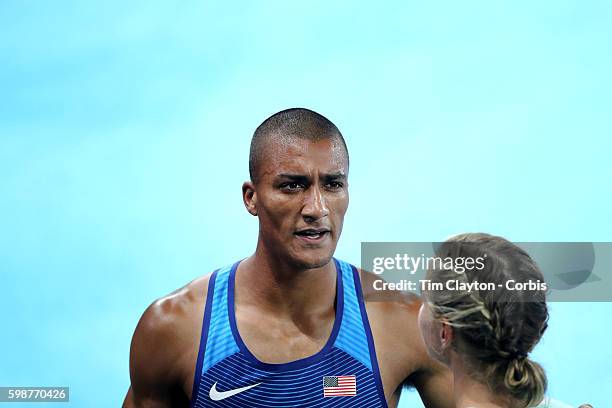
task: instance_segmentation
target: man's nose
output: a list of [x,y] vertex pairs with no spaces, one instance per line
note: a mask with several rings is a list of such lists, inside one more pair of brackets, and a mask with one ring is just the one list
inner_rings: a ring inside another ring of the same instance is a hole
[[322,193],[321,188],[317,185],[313,185],[306,191],[304,206],[302,210],[302,215],[306,218],[312,221],[320,219],[328,215],[329,211],[326,201],[325,197]]

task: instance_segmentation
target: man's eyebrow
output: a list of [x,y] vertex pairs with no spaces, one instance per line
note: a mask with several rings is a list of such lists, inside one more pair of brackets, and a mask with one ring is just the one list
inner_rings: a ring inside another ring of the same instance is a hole
[[282,178],[291,178],[291,179],[295,178],[306,177],[305,175],[292,173],[280,173],[275,177]]
[[284,179],[294,181],[307,181],[308,177],[304,175],[298,174],[285,173],[281,173],[276,176],[276,179]]
[[346,179],[346,174],[343,172],[337,172],[333,173],[322,174],[321,178],[327,180],[331,180]]
[[[275,177],[279,179],[300,180],[307,180],[309,177],[301,174],[281,173]],[[326,173],[322,174],[320,178],[326,180],[335,179],[333,180],[342,179],[346,179],[346,174],[343,172],[335,172],[333,173]]]

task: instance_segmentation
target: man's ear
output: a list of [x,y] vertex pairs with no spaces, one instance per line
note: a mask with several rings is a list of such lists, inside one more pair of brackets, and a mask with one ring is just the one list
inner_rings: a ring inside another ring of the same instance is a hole
[[250,181],[245,181],[242,186],[242,191],[243,201],[246,208],[249,213],[254,216],[257,216],[257,195],[255,191],[254,184]]

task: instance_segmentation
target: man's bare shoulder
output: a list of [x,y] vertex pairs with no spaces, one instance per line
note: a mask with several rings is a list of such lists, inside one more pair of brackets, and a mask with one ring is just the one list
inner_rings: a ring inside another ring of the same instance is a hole
[[411,365],[413,369],[428,363],[428,357],[418,329],[418,314],[423,300],[415,293],[388,290],[380,291],[374,289],[373,282],[382,278],[370,272],[359,270],[360,274],[363,292],[371,326],[377,329],[381,336],[385,337],[383,344],[391,344],[396,353],[405,357],[405,361]]
[[197,317],[195,312],[202,308],[206,300],[207,291],[210,274],[194,280],[181,288],[154,301],[144,312],[136,328],[136,334],[140,331],[150,335],[153,334],[158,335],[162,338],[170,337],[179,332],[183,325],[191,323]]
[[208,274],[192,281],[180,288],[167,295],[156,300],[147,308],[142,317],[141,321],[148,329],[165,331],[172,328],[173,325],[179,324],[185,320],[190,320],[195,317],[194,314],[195,309],[204,305],[207,296],[208,286],[211,274]]
[[145,311],[139,321],[133,336],[130,351],[130,368],[131,388],[128,398],[138,399],[143,396],[150,399],[167,400],[180,389],[187,390],[197,353],[202,325],[202,321],[210,274],[193,281],[171,293],[154,301]]
[[185,335],[190,335],[194,330],[196,326],[201,326],[201,319],[203,315],[203,310],[207,295],[210,273],[195,280],[165,296],[154,301],[144,312],[137,326],[134,336],[134,340],[143,340],[140,345],[147,346],[149,342],[154,341],[157,347],[160,342],[171,349],[177,348],[182,340],[194,341],[192,337],[185,338]]
[[403,326],[409,322],[415,325],[418,315],[422,300],[418,295],[414,293],[391,290],[376,290],[374,287],[374,282],[383,278],[370,272],[359,270],[363,290],[364,300],[368,306],[376,309],[389,315],[389,319],[385,319],[389,324]]

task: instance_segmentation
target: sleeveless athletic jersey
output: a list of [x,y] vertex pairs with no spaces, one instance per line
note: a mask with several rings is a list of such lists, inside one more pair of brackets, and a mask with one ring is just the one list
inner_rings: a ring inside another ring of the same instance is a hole
[[234,309],[234,289],[235,275],[238,264],[217,270],[211,276],[209,285],[191,403],[191,407],[254,407],[357,407],[361,408],[388,407],[385,400],[371,333],[366,313],[357,270],[350,264],[334,259],[337,275],[336,315],[331,335],[322,350],[310,357],[282,364],[262,363],[247,349],[237,330]]

